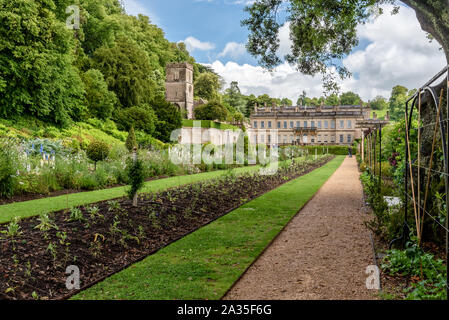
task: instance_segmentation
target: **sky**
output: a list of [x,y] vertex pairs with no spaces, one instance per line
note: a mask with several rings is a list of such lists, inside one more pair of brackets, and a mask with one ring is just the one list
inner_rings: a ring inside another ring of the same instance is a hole
[[[253,94],[257,96],[265,93],[276,98],[289,98],[295,103],[303,90],[311,97],[324,95],[320,75],[314,77],[304,75],[296,71],[294,66],[284,62],[271,73],[258,66],[257,60],[248,53],[245,48],[248,32],[239,22],[247,16],[243,9],[251,0],[124,0],[126,12],[133,15],[142,14],[149,16],[152,22],[164,30],[167,40],[174,42],[184,41],[190,53],[199,63],[209,65],[225,79],[227,86],[233,81],[237,81],[243,94]],[[398,15],[391,16],[391,6],[385,6],[385,13],[369,23],[358,27],[359,46],[340,62],[353,73],[353,77],[340,82],[341,92],[352,91],[360,95],[365,102],[379,95],[389,98],[392,87],[402,85],[411,89],[419,87],[444,67],[446,63],[444,54],[436,41],[429,42],[425,33],[421,29],[413,10],[403,5]],[[284,55],[290,51],[289,26],[284,25],[280,31],[280,54]]]

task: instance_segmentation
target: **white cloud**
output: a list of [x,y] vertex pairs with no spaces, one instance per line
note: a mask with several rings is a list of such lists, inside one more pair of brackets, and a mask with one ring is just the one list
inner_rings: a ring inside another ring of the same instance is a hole
[[237,59],[245,54],[246,52],[245,44],[242,43],[230,42],[228,43],[227,43],[224,49],[218,56],[219,57],[225,57],[227,56],[234,59]]
[[[358,33],[360,40],[370,42],[366,48],[353,52],[343,60],[343,64],[357,76],[342,81],[341,85],[342,91],[353,91],[357,93],[365,100],[369,100],[380,94],[388,98],[393,86],[400,84],[410,88],[418,88],[445,66],[446,62],[443,51],[439,50],[439,45],[436,41],[429,43],[417,20],[415,13],[411,8],[401,7],[400,13],[393,16],[389,13],[390,9],[386,7],[385,14],[374,21],[358,28]],[[243,94],[253,94],[257,95],[266,93],[274,97],[288,97],[295,102],[303,89],[310,96],[322,96],[321,75],[313,77],[303,75],[297,72],[295,68],[285,63],[280,66],[272,73],[267,72],[262,68],[246,64],[242,65],[232,62],[224,64],[219,61],[210,64],[225,80],[228,84],[232,81],[238,81]],[[280,29],[279,36],[281,41],[278,53],[282,56],[290,52],[289,26],[285,26]]]
[[431,44],[418,23],[414,10],[402,6],[399,15],[389,15],[391,9],[389,5],[383,15],[373,22],[359,27],[358,34],[360,38],[371,42],[365,49],[354,52],[345,59],[342,63],[351,71],[358,74],[358,79],[351,78],[343,82],[342,89],[355,91],[368,100],[379,94],[389,96],[392,87],[398,84],[411,88],[418,88],[445,66],[446,62],[444,52],[439,50],[440,46],[435,40]]
[[297,98],[304,88],[309,93],[307,94],[320,96],[323,90],[320,77],[314,77],[301,75],[292,67],[286,63],[282,64],[271,73],[258,66],[253,66],[248,64],[240,65],[234,62],[229,62],[225,64],[219,61],[216,61],[209,65],[218,73],[222,76],[228,85],[233,81],[238,81],[241,90],[243,94],[256,94],[254,95],[268,94],[273,97],[280,98],[288,97],[296,102]]
[[195,38],[190,36],[183,41],[181,42],[184,42],[188,51],[191,52],[196,51],[194,50],[207,51],[214,49],[215,47],[216,46],[212,43],[208,42],[203,42]]

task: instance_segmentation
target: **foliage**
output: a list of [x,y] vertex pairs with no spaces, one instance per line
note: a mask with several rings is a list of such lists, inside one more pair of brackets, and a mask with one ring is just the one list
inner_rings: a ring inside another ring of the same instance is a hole
[[360,105],[360,104],[362,101],[361,97],[357,94],[353,92],[349,91],[349,92],[342,93],[340,96],[340,104],[343,105]]
[[[249,15],[248,19],[242,20],[242,25],[249,29],[247,48],[252,55],[258,58],[261,65],[267,68],[271,69],[282,63],[283,58],[288,62],[295,65],[300,72],[308,75],[323,74],[324,87],[328,91],[338,91],[336,77],[344,78],[350,76],[350,72],[340,61],[358,45],[357,27],[367,22],[372,17],[383,13],[381,5],[386,3],[395,4],[396,0],[370,0],[354,1],[304,0],[300,1],[294,0],[253,1],[245,10]],[[448,36],[449,24],[447,20],[447,3],[443,0],[428,0],[424,1],[404,0],[403,2],[416,11],[422,28],[429,33],[442,45],[447,57],[449,57]],[[290,53],[284,57],[279,57],[279,29],[286,24],[290,30],[290,38],[292,43]],[[397,13],[400,7],[395,5],[391,13]],[[286,12],[289,14],[281,15],[277,12]],[[336,74],[331,70],[336,69]]]
[[405,250],[389,250],[383,261],[381,266],[383,270],[391,275],[398,275],[405,276],[419,280],[412,282],[410,287],[405,290],[407,294],[406,299],[415,300],[446,299],[446,278],[445,274],[446,270],[444,263],[441,259],[435,259],[432,254],[426,253],[413,242],[408,242]]
[[408,98],[415,93],[415,90],[409,90],[405,87],[398,85],[392,89],[391,96],[389,100],[390,119],[394,121],[403,120],[405,112],[404,109],[405,103]]
[[86,103],[89,107],[89,112],[91,116],[101,119],[106,119],[110,118],[117,102],[116,96],[114,92],[109,91],[103,75],[99,70],[94,69],[90,69],[85,73],[84,73],[82,78],[85,86],[86,94]]
[[127,139],[125,145],[129,152],[132,152],[137,145],[136,138],[135,134],[134,127],[131,127],[129,131]]
[[219,96],[218,92],[221,88],[220,77],[213,73],[207,72],[199,75],[194,83],[194,93],[195,97],[204,98],[202,99],[210,100],[217,99]]
[[384,110],[388,109],[389,105],[387,99],[379,95],[378,97],[377,95],[374,99],[370,101],[370,105],[372,110]]
[[136,130],[142,131],[150,135],[154,134],[157,121],[157,117],[153,109],[148,105],[144,105],[140,107],[137,106],[120,110],[117,116],[118,129],[129,131],[132,127]]
[[184,119],[182,122],[182,126],[190,128],[194,126],[194,123],[198,121],[200,125],[201,128],[213,128],[221,130],[239,130],[240,128],[235,126],[223,123],[215,122],[211,120],[190,120]]
[[66,125],[73,119],[78,119],[85,111],[82,101],[84,93],[84,87],[77,70],[73,65],[75,42],[71,33],[62,22],[58,21],[54,13],[55,7],[53,1],[41,0],[32,1],[24,0],[1,0],[0,5],[0,36],[2,43],[0,54],[0,116],[9,117],[26,114],[62,125]]
[[9,197],[13,196],[16,185],[16,181],[15,176],[16,172],[16,168],[14,164],[13,157],[11,154],[11,150],[0,148],[0,197],[5,197],[9,198]]
[[127,192],[129,199],[133,199],[135,195],[138,191],[142,189],[145,180],[143,164],[142,160],[138,159],[134,160],[129,158],[127,168],[127,173],[128,179],[130,186],[127,190]]
[[170,137],[172,132],[176,129],[181,128],[182,124],[182,118],[181,113],[177,107],[172,104],[168,102],[162,97],[158,97],[153,100],[150,105],[156,113],[157,119],[154,137],[164,142],[170,142]]
[[229,104],[233,109],[238,111],[242,113],[246,113],[246,109],[247,107],[246,102],[243,95],[242,95],[239,87],[238,86],[238,82],[235,81],[231,82],[231,83],[229,88],[225,90],[225,94],[223,96],[223,100],[224,102]]
[[109,148],[108,144],[102,141],[94,141],[89,144],[86,153],[88,157],[88,158],[96,163],[104,160],[108,157],[110,148]]
[[132,41],[120,36],[112,47],[102,47],[96,50],[94,54],[94,63],[95,67],[102,71],[108,84],[110,90],[115,92],[122,107],[127,108],[147,103],[150,101],[152,92],[154,92],[155,84],[149,75],[153,72],[151,66],[148,56],[145,51]]
[[226,119],[228,115],[228,111],[224,108],[222,104],[217,101],[211,101],[204,105],[196,107],[195,110],[195,117],[196,119],[207,120],[215,120],[222,121],[226,120]]

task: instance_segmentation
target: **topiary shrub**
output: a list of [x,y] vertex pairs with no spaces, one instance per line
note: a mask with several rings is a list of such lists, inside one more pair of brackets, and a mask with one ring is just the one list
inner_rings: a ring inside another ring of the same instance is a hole
[[127,190],[127,194],[130,200],[133,200],[133,205],[137,207],[137,196],[136,198],[137,193],[144,185],[145,176],[144,175],[144,169],[143,162],[138,159],[134,160],[132,159],[128,159],[127,171],[128,179],[130,186]]
[[95,165],[95,170],[98,161],[102,161],[106,159],[107,158],[109,154],[109,149],[110,151],[108,144],[102,141],[97,140],[90,143],[86,151],[87,156],[90,160],[94,161]]
[[136,136],[135,134],[134,127],[131,127],[130,131],[129,132],[128,136],[125,143],[126,147],[130,153],[131,152],[132,152],[135,146],[136,148],[137,146]]

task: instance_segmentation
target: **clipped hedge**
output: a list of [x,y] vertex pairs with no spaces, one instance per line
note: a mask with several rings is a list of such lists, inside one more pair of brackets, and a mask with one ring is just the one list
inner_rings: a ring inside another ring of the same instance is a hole
[[241,130],[241,129],[235,126],[218,122],[215,122],[211,120],[199,120],[183,119],[182,124],[183,127],[187,127],[189,128],[193,127],[194,120],[195,121],[200,121],[201,123],[201,128],[212,128],[224,130]]
[[[309,154],[315,154],[315,149],[317,149],[318,153],[318,154],[322,154],[324,148],[325,153],[328,149],[329,154],[336,155],[348,155],[348,146],[329,145],[329,146],[323,145],[325,146],[306,146],[305,148],[309,150]],[[352,151],[353,155],[356,155],[358,150],[354,147],[352,147]]]

